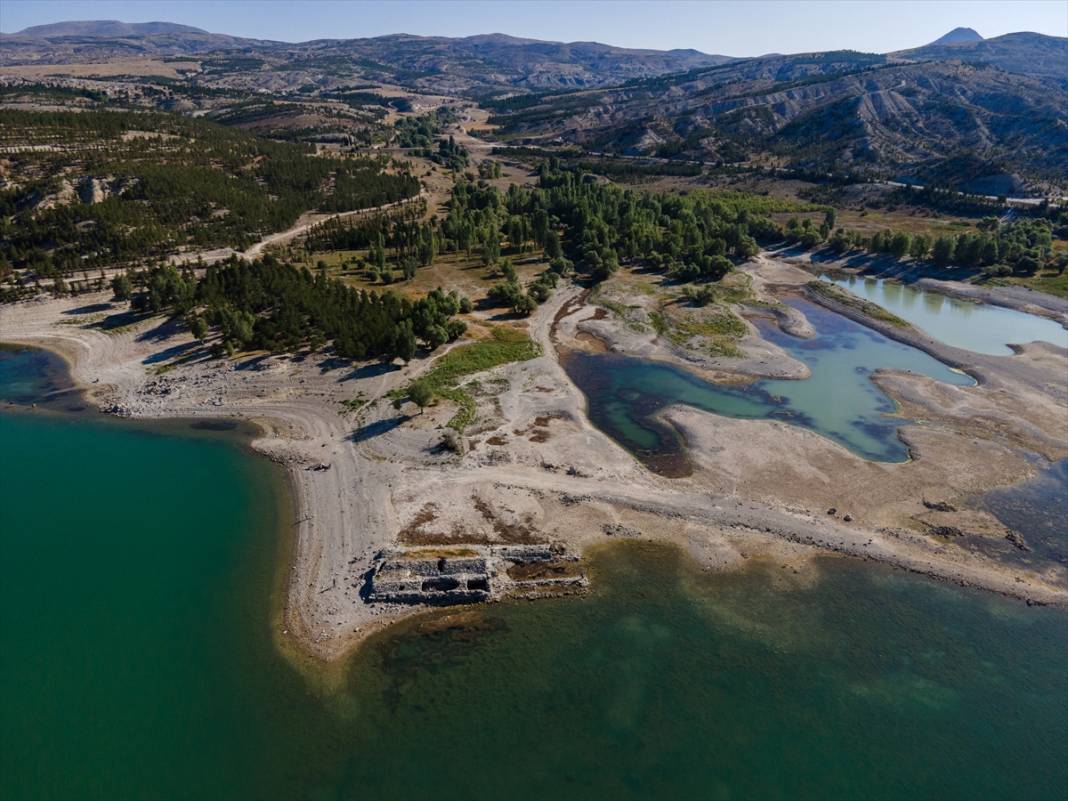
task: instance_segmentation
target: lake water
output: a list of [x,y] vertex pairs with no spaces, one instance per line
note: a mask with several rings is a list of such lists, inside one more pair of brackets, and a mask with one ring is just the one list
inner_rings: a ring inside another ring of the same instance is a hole
[[895,415],[897,405],[870,380],[876,368],[890,368],[920,373],[957,386],[974,385],[974,380],[920,351],[807,301],[795,297],[785,301],[802,311],[816,329],[816,336],[807,340],[783,333],[772,320],[757,320],[762,335],[811,368],[811,378],[802,381],[768,380],[736,388],[703,380],[682,367],[612,354],[571,353],[563,360],[568,373],[588,398],[588,414],[593,423],[638,456],[649,468],[668,476],[686,473],[684,446],[674,429],[656,421],[652,415],[677,402],[725,416],[749,419],[778,419],[815,430],[866,458],[883,461],[904,461],[909,453],[896,432],[906,420]]
[[[169,426],[164,433],[134,423],[26,410],[0,412],[0,536],[5,572],[0,602],[0,798],[11,799],[715,798],[1053,798],[1068,784],[1068,673],[1068,615],[854,561],[826,559],[812,578],[766,563],[733,575],[702,574],[678,550],[631,543],[592,554],[594,591],[588,598],[502,604],[427,614],[379,635],[351,661],[336,691],[302,676],[279,654],[271,634],[271,597],[288,513],[275,502],[282,486],[274,466],[249,454],[231,434]],[[33,385],[30,356],[0,353],[5,379]]]
[[986,354],[1009,355],[1013,353],[1008,344],[1024,344],[1035,341],[1048,342],[1068,349],[1068,329],[1049,319],[994,305],[971,302],[898,282],[862,276],[835,277],[822,274],[820,277],[882,307],[927,333],[933,338],[951,346]]
[[1027,532],[1026,543],[1030,550],[1023,553],[1015,553],[1019,560],[1041,569],[1041,560],[1052,560],[1068,567],[1068,458],[1043,467],[1033,479],[1013,486],[994,489],[984,494],[979,504],[1010,528],[1020,532]]

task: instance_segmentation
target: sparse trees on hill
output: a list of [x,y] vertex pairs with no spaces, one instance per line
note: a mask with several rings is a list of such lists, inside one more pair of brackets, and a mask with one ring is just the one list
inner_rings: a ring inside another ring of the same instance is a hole
[[[262,139],[240,130],[176,115],[94,110],[79,113],[0,110],[0,129],[5,137],[60,144],[66,161],[79,163],[88,175],[108,175],[109,194],[99,202],[62,204],[42,209],[34,199],[53,191],[52,153],[20,155],[19,166],[29,175],[44,172],[45,178],[20,181],[16,189],[0,193],[0,237],[14,266],[48,277],[169,254],[183,246],[246,248],[267,232],[285,229],[307,210],[342,211],[382,205],[418,194],[419,180],[405,170],[389,170],[386,159],[345,159],[316,156],[308,147]],[[146,129],[166,136],[126,138],[122,134]]]

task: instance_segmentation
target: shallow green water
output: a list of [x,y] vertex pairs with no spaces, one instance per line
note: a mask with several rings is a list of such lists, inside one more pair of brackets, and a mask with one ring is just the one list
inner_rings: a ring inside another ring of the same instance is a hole
[[1068,678],[1062,664],[1068,644],[1068,616],[850,561],[826,560],[817,580],[791,585],[777,564],[730,576],[703,575],[675,550],[631,544],[599,553],[591,561],[596,590],[592,597],[500,605],[415,620],[372,642],[352,664],[340,692],[320,696],[280,657],[271,640],[268,602],[278,544],[274,470],[218,434],[158,434],[124,423],[25,411],[0,413],[0,537],[6,577],[0,588],[0,786],[2,798],[344,798],[1025,798],[1061,797],[1068,778]]
[[1027,552],[1013,552],[1017,560],[1040,569],[1042,560],[1054,561],[1068,567],[1068,458],[1046,466],[1032,479],[1013,486],[999,488],[986,492],[979,504],[1013,530],[1026,533]]
[[952,346],[976,352],[997,355],[1010,355],[1014,352],[1007,345],[1043,341],[1068,349],[1068,330],[1052,320],[998,306],[967,301],[893,281],[853,275],[843,278],[821,275],[822,279],[830,281],[858,296],[877,304],[929,334],[933,338]]
[[668,364],[609,354],[572,353],[565,361],[567,372],[588,398],[588,413],[592,422],[637,455],[654,470],[669,475],[679,473],[683,446],[674,430],[653,420],[651,416],[667,405],[681,403],[729,417],[780,419],[815,430],[868,459],[899,462],[907,458],[907,450],[896,434],[904,419],[894,416],[896,405],[870,379],[876,368],[888,368],[917,372],[954,385],[973,385],[974,380],[920,351],[804,300],[791,299],[787,302],[803,311],[817,332],[815,338],[803,339],[785,334],[772,321],[758,321],[762,335],[810,367],[811,378],[799,381],[769,380],[738,388],[708,382],[685,370]]

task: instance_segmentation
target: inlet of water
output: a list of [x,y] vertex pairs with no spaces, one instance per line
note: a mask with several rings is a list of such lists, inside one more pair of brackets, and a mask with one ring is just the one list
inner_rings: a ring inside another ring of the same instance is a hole
[[944,294],[893,281],[863,276],[837,277],[825,274],[821,278],[882,307],[927,333],[933,338],[951,346],[990,355],[1012,355],[1009,344],[1024,344],[1034,341],[1043,341],[1068,349],[1068,330],[1052,320],[1003,307],[954,298]]
[[908,420],[895,416],[896,404],[871,381],[875,369],[886,368],[915,372],[958,386],[974,385],[974,380],[915,348],[905,345],[806,300],[792,297],[786,301],[804,313],[816,331],[816,337],[804,339],[785,334],[771,320],[757,320],[762,335],[810,367],[811,377],[802,381],[764,380],[742,388],[711,383],[675,365],[612,354],[569,353],[563,359],[566,371],[587,397],[588,413],[592,422],[641,459],[651,469],[665,475],[686,475],[687,468],[681,441],[675,430],[655,419],[656,412],[671,404],[683,404],[725,416],[747,419],[777,419],[815,430],[870,460],[902,461],[909,455],[896,430]]

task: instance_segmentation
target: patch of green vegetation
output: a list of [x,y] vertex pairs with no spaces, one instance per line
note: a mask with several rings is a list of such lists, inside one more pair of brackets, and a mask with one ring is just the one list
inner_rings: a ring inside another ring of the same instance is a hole
[[727,356],[736,357],[742,355],[734,342],[745,335],[747,329],[742,321],[730,311],[723,311],[698,319],[677,322],[668,334],[669,339],[678,346],[683,346],[697,336],[704,340],[704,349],[714,356]]
[[657,335],[665,335],[670,329],[670,325],[668,320],[662,312],[658,311],[650,312],[650,320],[653,328]]
[[60,326],[86,326],[101,322],[107,316],[101,312],[95,314],[81,315],[71,318],[61,319],[54,324]]
[[473,397],[461,388],[444,388],[436,390],[437,395],[456,404],[457,411],[447,424],[448,427],[460,432],[474,421],[477,411],[477,406]]
[[709,337],[722,336],[737,338],[744,336],[747,330],[742,320],[729,311],[718,312],[699,320],[688,320],[683,322],[678,326],[679,330],[692,336],[696,335]]
[[751,279],[748,275],[736,274],[738,277],[730,282],[710,283],[697,286],[684,286],[680,297],[697,306],[738,304],[753,301],[752,284]]
[[616,301],[598,297],[592,303],[607,309],[619,317],[626,318],[630,308]]
[[910,324],[882,307],[853,295],[832,284],[821,281],[812,281],[805,285],[809,291],[854,309],[873,319],[883,321],[900,328],[909,328]]
[[726,308],[704,313],[702,316],[678,319],[659,311],[650,314],[650,318],[657,333],[665,337],[677,347],[692,347],[691,343],[696,337],[701,339],[701,349],[713,356],[740,357],[742,354],[735,342],[747,333],[746,325],[739,317]]
[[358,392],[353,398],[344,400],[340,402],[347,412],[356,412],[363,408],[367,403],[367,399],[362,392]]
[[604,298],[601,292],[597,292],[591,298],[589,302],[595,305],[600,306],[606,309],[623,320],[627,328],[631,331],[638,333],[644,333],[648,330],[648,326],[637,320],[631,319],[631,312],[643,308],[639,305],[626,305],[617,301]]
[[795,199],[770,195],[761,195],[733,190],[706,190],[708,196],[728,207],[735,213],[742,211],[753,214],[763,215],[788,212],[800,213],[807,212],[824,212],[828,207],[821,204],[815,204]]
[[745,354],[732,342],[720,340],[706,340],[705,349],[709,354],[716,357],[733,358],[740,358]]
[[97,324],[101,329],[105,333],[113,336],[135,331],[140,325],[140,321],[133,322],[133,323],[111,327]]
[[[464,376],[482,372],[503,364],[537,358],[541,353],[541,348],[524,333],[511,328],[499,327],[493,329],[493,338],[454,348],[439,358],[434,367],[418,380],[430,388],[434,395],[453,402],[458,406],[457,412],[446,425],[460,432],[474,420],[477,409],[475,400],[467,388],[458,386],[459,380]],[[391,398],[401,398],[407,396],[411,384],[390,393]]]
[[1059,274],[1051,271],[1045,271],[1034,276],[1022,278],[996,279],[990,282],[997,285],[1023,285],[1032,289],[1068,299],[1068,271]]
[[652,297],[656,295],[656,289],[647,283],[639,281],[629,282],[626,285],[627,289],[632,290],[644,295]]
[[743,303],[751,301],[753,297],[751,276],[744,273],[735,273],[715,286],[717,291],[717,302],[724,303]]

